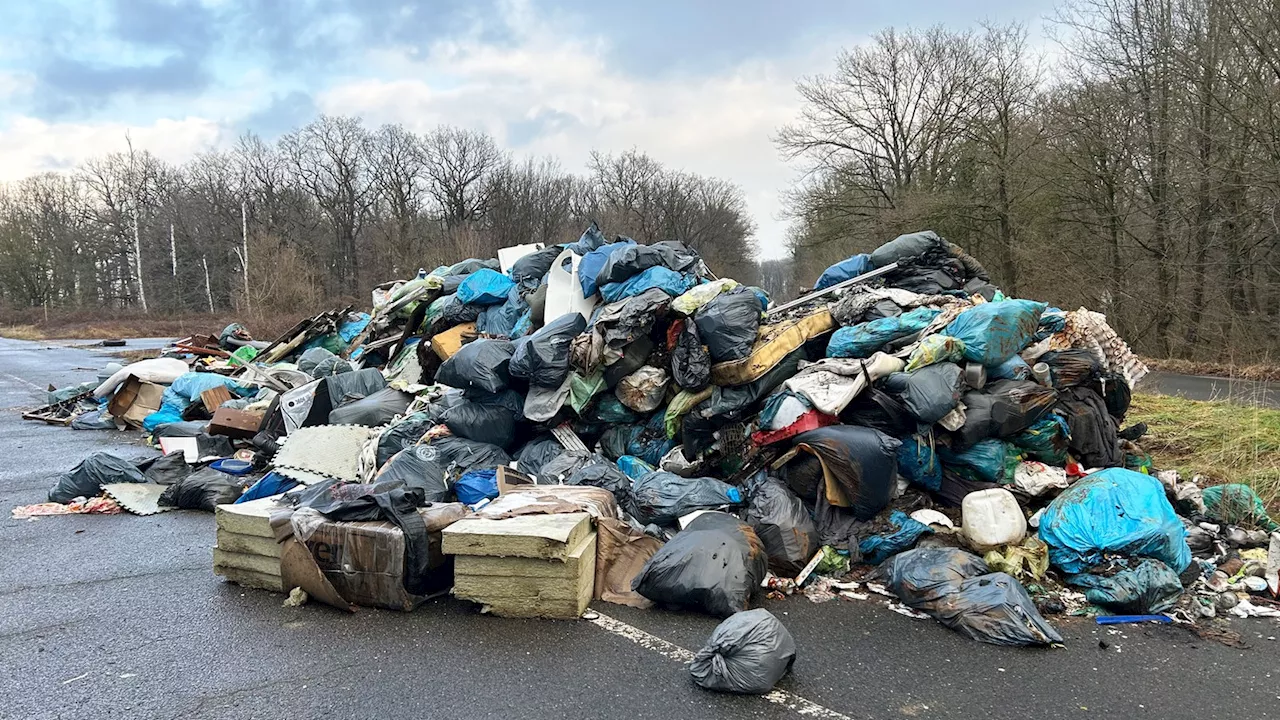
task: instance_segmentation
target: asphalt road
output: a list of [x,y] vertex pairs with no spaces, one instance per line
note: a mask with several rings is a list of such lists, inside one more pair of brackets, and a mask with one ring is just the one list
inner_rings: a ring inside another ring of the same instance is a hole
[[1249,648],[1233,648],[1161,625],[1099,629],[1090,620],[1054,618],[1066,649],[1009,649],[971,642],[931,621],[895,615],[879,600],[812,603],[802,597],[762,602],[788,626],[799,648],[794,671],[778,686],[787,693],[770,699],[709,694],[693,686],[677,653],[657,639],[695,651],[718,622],[704,615],[596,604],[592,608],[621,623],[507,620],[480,615],[469,603],[440,599],[410,614],[364,609],[350,616],[323,606],[281,607],[283,596],[226,584],[212,574],[213,517],[181,510],[147,518],[125,515],[9,519],[9,508],[42,500],[53,476],[97,449],[138,456],[150,453],[131,433],[71,430],[20,420],[18,409],[41,404],[43,386],[87,380],[105,352],[0,339],[0,675],[0,718],[504,718],[936,718],[1118,717],[1133,718],[1265,718],[1280,713],[1280,624],[1272,620],[1235,621]]

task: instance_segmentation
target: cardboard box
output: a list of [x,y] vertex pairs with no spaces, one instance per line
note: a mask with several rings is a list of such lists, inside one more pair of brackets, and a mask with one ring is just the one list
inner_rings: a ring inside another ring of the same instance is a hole
[[262,421],[262,416],[257,414],[231,408],[218,408],[209,424],[209,435],[222,435],[233,438],[250,439],[257,433]]
[[108,405],[108,411],[113,417],[118,418],[134,427],[141,427],[144,418],[159,410],[162,404],[165,386],[143,381],[131,374],[114,395]]

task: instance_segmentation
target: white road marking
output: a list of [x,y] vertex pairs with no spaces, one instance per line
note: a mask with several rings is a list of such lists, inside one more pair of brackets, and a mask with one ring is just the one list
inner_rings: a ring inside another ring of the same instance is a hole
[[0,373],[2,375],[13,380],[26,385],[37,390],[44,391],[44,388],[39,385],[18,376],[7,373]]
[[[687,664],[693,660],[695,653],[626,623],[593,610],[594,617],[588,617],[588,621],[607,631],[672,660]],[[776,689],[761,697],[767,701],[785,707],[806,718],[815,718],[819,720],[852,720],[850,717],[787,691]]]

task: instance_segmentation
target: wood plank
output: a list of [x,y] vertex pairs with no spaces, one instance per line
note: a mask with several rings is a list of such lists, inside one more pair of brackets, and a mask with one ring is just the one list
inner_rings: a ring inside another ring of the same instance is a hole
[[233,399],[231,393],[225,386],[219,385],[202,392],[200,397],[205,409],[211,414],[218,410],[224,403]]
[[576,550],[581,541],[591,530],[590,514],[584,512],[546,515],[528,515],[502,519],[464,518],[444,529],[442,546],[445,554],[554,559],[562,560]]

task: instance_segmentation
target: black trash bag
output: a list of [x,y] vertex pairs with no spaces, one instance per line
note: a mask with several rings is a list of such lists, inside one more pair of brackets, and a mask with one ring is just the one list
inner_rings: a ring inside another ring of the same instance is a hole
[[[447,563],[434,569],[431,568],[432,547],[425,521],[416,509],[426,504],[425,496],[420,488],[398,488],[386,489],[380,484],[373,486],[356,486],[358,490],[337,496],[317,496],[305,507],[311,507],[331,520],[342,521],[389,521],[403,532],[405,544],[403,587],[407,592],[414,595],[423,595],[446,589],[453,583],[452,565]],[[334,486],[345,489],[352,486]],[[439,555],[438,546],[434,554]]]
[[824,478],[821,461],[814,455],[806,453],[800,453],[784,465],[779,472],[779,477],[787,486],[790,490],[808,504],[812,504],[816,502],[823,489]]
[[557,388],[562,385],[570,370],[570,343],[586,329],[586,321],[580,313],[570,313],[552,321],[531,335],[517,342],[509,362],[509,372],[512,377],[526,378],[533,387]]
[[350,363],[323,347],[315,347],[307,350],[302,354],[297,362],[298,369],[314,378],[326,377],[353,371]]
[[699,337],[696,324],[686,320],[684,326],[678,336],[677,344],[672,356],[671,366],[673,379],[680,388],[687,390],[697,390],[707,385],[710,381],[710,371],[711,361],[709,353]]
[[462,275],[450,275],[443,278],[442,285],[440,291],[441,296],[453,296],[470,273]]
[[424,445],[415,446],[428,448],[423,457],[433,460],[452,476],[456,477],[470,470],[488,469],[510,464],[511,458],[502,448],[490,443],[449,436],[436,438]]
[[55,484],[48,493],[49,502],[68,504],[78,497],[92,497],[100,493],[102,485],[126,482],[142,483],[147,481],[142,472],[130,461],[105,452],[99,452],[90,455],[70,470],[59,475]]
[[1109,414],[1119,422],[1123,422],[1131,404],[1132,390],[1128,382],[1121,373],[1105,373],[1101,379],[1102,395]]
[[638,478],[632,485],[633,502],[630,513],[643,524],[670,525],[682,516],[696,510],[743,504],[742,490],[717,479],[704,477],[685,478],[666,471],[656,470]]
[[1004,573],[987,573],[988,568],[980,558],[955,548],[932,547],[909,550],[893,555],[876,569],[874,576],[885,581],[886,586],[907,606],[930,615],[943,624],[975,640],[998,645],[1048,645],[1062,642],[1061,636],[1040,614],[1027,592],[1017,580]]
[[156,426],[151,435],[152,441],[157,444],[160,438],[195,437],[206,433],[208,426],[208,421],[180,421],[178,422],[166,423]]
[[777,479],[765,477],[750,488],[746,519],[762,542],[768,557],[769,566],[776,574],[784,576],[795,576],[801,571],[818,548],[818,532],[814,521],[802,500]]
[[495,258],[482,259],[476,258],[468,258],[449,267],[447,277],[465,277],[479,270],[487,268],[497,271],[500,270],[500,262]]
[[70,428],[74,430],[116,430],[116,420],[111,417],[107,412],[105,408],[98,409],[82,413],[74,418],[70,424]]
[[487,442],[507,450],[511,448],[516,438],[517,424],[522,412],[520,394],[511,389],[500,393],[483,393],[469,392],[462,401],[444,412],[442,421],[454,435],[466,439]]
[[870,520],[888,505],[891,492],[897,478],[897,453],[902,441],[871,428],[857,426],[835,425],[812,430],[795,436],[796,446],[817,456],[822,463],[826,480],[824,490],[829,502],[840,507],[849,507],[858,520]]
[[377,483],[396,483],[403,487],[417,489],[422,492],[425,502],[447,502],[453,499],[452,493],[446,482],[444,468],[435,458],[436,454],[427,446],[415,445],[404,449],[395,454],[382,466],[375,477]]
[[720,294],[704,305],[695,313],[694,318],[699,336],[706,343],[712,362],[724,362],[748,357],[756,340],[761,316],[761,304],[759,298],[747,288],[740,286],[732,290]]
[[311,405],[301,426],[306,427],[328,424],[330,413],[335,409],[373,394],[385,388],[386,381],[380,370],[373,368],[366,368],[361,370],[328,377],[321,379],[315,391]]
[[361,399],[343,405],[330,412],[328,420],[330,425],[360,425],[368,427],[376,427],[388,424],[398,415],[402,415],[415,396],[391,387],[386,387]]
[[581,485],[597,487],[607,490],[613,494],[619,507],[626,508],[632,506],[632,481],[616,464],[598,456],[597,459],[576,470],[563,481],[565,485]]
[[759,587],[767,572],[767,561],[759,540],[749,525],[726,513],[710,512],[700,515],[649,559],[632,583],[632,589],[651,601],[699,610],[721,618],[746,609],[752,595]]
[[579,470],[591,464],[598,462],[609,462],[599,455],[575,450],[563,450],[558,456],[546,462],[542,467],[537,479],[539,484],[561,484]]
[[683,420],[681,437],[686,457],[695,457],[712,443],[715,430],[730,424],[744,421],[755,412],[762,400],[788,379],[794,376],[800,363],[805,357],[804,347],[793,351],[761,377],[748,384],[729,387],[714,386],[711,397],[695,406]]
[[158,500],[158,505],[183,509],[199,510],[214,512],[218,504],[234,503],[244,491],[246,487],[242,480],[235,476],[215,470],[211,467],[205,467],[190,474],[167,487],[161,494]]
[[878,387],[870,386],[858,395],[840,414],[840,418],[845,424],[861,426],[877,430],[891,436],[899,437],[911,434],[917,429],[918,421],[903,401]]
[[235,453],[235,445],[230,438],[220,435],[209,435],[202,432],[195,436],[197,443],[197,453],[199,458],[208,458],[217,457],[221,458],[230,457]]
[[1074,575],[1067,578],[1068,584],[1085,588],[1086,601],[1120,614],[1152,614],[1165,612],[1175,606],[1183,592],[1183,587],[1177,574],[1160,560],[1145,559],[1135,568],[1123,570],[1110,578],[1091,574]]
[[1093,389],[1078,386],[1063,390],[1055,409],[1067,422],[1069,430],[1068,447],[1071,454],[1087,468],[1122,467],[1125,459],[1118,436],[1118,428],[1115,418],[1111,416],[1104,400]]
[[185,460],[185,453],[180,450],[176,450],[152,461],[143,473],[146,481],[161,485],[171,485],[185,478],[192,473],[193,469]]
[[554,436],[546,435],[526,443],[516,454],[517,464],[516,468],[519,472],[536,477],[544,466],[550,461],[561,455],[566,450]]
[[1066,388],[1089,384],[1101,377],[1104,368],[1101,361],[1089,349],[1066,349],[1068,350],[1046,352],[1037,359],[1037,363],[1043,362],[1049,366],[1051,383],[1054,388],[1061,390]]
[[379,436],[376,460],[379,467],[383,466],[393,455],[406,448],[415,445],[431,427],[439,423],[426,412],[419,412],[408,416],[388,429]]
[[513,280],[522,285],[533,288],[537,287],[550,270],[555,261],[562,253],[564,249],[556,244],[535,252],[521,257],[512,264],[509,274]]
[[509,340],[479,339],[462,346],[456,353],[443,363],[437,372],[436,382],[455,388],[479,390],[492,393],[496,393],[506,389],[510,382],[509,366],[515,347]]
[[815,505],[814,517],[820,545],[827,545],[848,551],[851,563],[861,562],[862,558],[858,536],[860,528],[866,524],[859,521],[850,508],[832,506],[827,500],[825,493],[819,493]]
[[679,272],[693,265],[699,258],[696,253],[679,243],[662,242],[651,245],[625,245],[614,250],[607,257],[596,277],[596,287],[602,287],[608,284],[624,281],[652,267],[661,266]]
[[791,634],[773,614],[761,608],[736,613],[718,625],[705,644],[695,655],[690,665],[690,674],[700,687],[713,691],[761,695],[769,693],[777,682],[790,670],[795,660],[796,648]]
[[439,321],[447,326],[452,326],[477,321],[481,313],[485,310],[485,306],[465,303],[458,298],[455,289],[455,293],[448,295],[448,299],[440,310]]
[[901,235],[879,247],[870,254],[871,263],[875,268],[880,268],[895,262],[903,261],[918,257],[932,251],[945,250],[945,243],[935,232],[927,230],[919,232]]
[[606,388],[612,391],[623,378],[631,374],[645,365],[653,349],[653,342],[649,336],[645,335],[637,337],[623,348],[623,356],[611,364],[605,366],[603,376]]
[[987,383],[982,390],[972,390],[964,394],[962,401],[966,405],[964,426],[952,436],[955,440],[954,449],[961,451],[988,437],[1009,438],[1032,426],[1052,410],[1059,398],[1058,392],[1030,380],[999,380]]
[[884,380],[884,388],[900,395],[904,404],[914,417],[922,423],[932,425],[953,410],[962,397],[965,386],[962,368],[954,363],[945,362],[927,366],[909,373],[893,373]]

